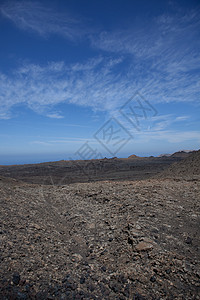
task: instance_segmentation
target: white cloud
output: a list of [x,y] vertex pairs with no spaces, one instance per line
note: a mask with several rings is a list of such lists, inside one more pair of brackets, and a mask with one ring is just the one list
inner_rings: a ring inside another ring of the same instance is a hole
[[147,143],[151,141],[151,142],[155,140],[170,143],[180,143],[190,141],[199,141],[200,143],[200,132],[198,131],[188,131],[168,130],[155,130],[157,131],[152,130],[150,131],[144,131],[140,133],[135,132],[134,141],[135,143],[139,143],[141,144],[146,142]]
[[[187,131],[183,135],[184,127],[180,131],[178,124],[179,122],[184,121],[190,119],[190,116],[177,116],[178,112],[171,114],[159,114],[155,116],[147,116],[147,120],[143,117],[141,112],[141,118],[137,118],[139,122],[137,130],[133,124],[135,122],[135,118],[131,119],[133,123],[124,119],[117,110],[114,117],[122,124],[124,128],[130,132],[136,142],[144,143],[153,139],[166,141],[169,142],[175,142],[177,138],[177,142],[187,140],[191,140],[200,137],[200,133],[194,130]],[[195,124],[194,128],[198,126]],[[188,133],[191,132],[191,135]]]
[[33,144],[45,146],[50,146],[51,144],[47,142],[41,141],[33,141],[29,143],[32,144]]
[[57,113],[50,113],[52,114],[47,114],[47,117],[56,119],[60,119],[65,118],[63,116]]
[[96,110],[106,111],[110,114],[114,114],[114,112],[139,90],[144,97],[153,104],[161,102],[179,101],[194,102],[199,102],[199,87],[194,87],[193,80],[195,80],[195,74],[191,80],[187,76],[170,80],[167,75],[164,81],[162,76],[152,79],[153,74],[147,71],[147,74],[138,71],[136,78],[135,72],[128,67],[128,72],[126,73],[127,67],[124,63],[122,56],[114,58],[98,57],[90,59],[84,63],[79,63],[67,65],[63,62],[53,62],[43,66],[31,64],[27,64],[15,70],[12,74],[8,75],[0,73],[0,117],[7,118],[11,116],[12,109],[18,104],[23,104],[36,112],[47,116],[51,118],[60,118],[65,116],[57,112],[56,105],[63,103],[69,103],[81,106],[86,106]]
[[[163,63],[165,63],[165,57],[171,55],[172,61],[175,56],[177,63],[181,61],[184,55],[195,45],[199,47],[199,39],[196,39],[199,34],[200,20],[199,18],[200,10],[193,11],[189,9],[187,14],[182,11],[178,13],[169,15],[161,15],[154,19],[143,19],[143,23],[138,27],[136,26],[128,29],[112,31],[113,32],[105,31],[91,36],[91,42],[93,46],[109,52],[117,53],[130,54],[137,58],[141,58],[145,59],[154,58],[158,56],[162,59]],[[195,52],[191,52],[187,54],[193,56]],[[187,69],[191,65],[188,62]],[[187,64],[187,59],[183,61]]]
[[93,138],[87,138],[89,139],[83,138],[65,138],[67,137],[60,138],[54,137],[54,139],[49,139],[46,137],[45,136],[44,140],[35,140],[30,142],[30,144],[34,144],[39,145],[50,146],[48,145],[54,146],[60,144],[67,144],[72,145],[77,144],[78,146],[81,145],[81,147],[84,143],[89,142],[89,143],[94,145],[98,144],[97,140]]
[[[199,95],[200,89],[198,72],[200,59],[199,25],[198,12],[191,11],[186,14],[169,16],[164,14],[151,22],[136,29],[107,32],[103,32],[99,35],[91,34],[91,42],[94,47],[111,53],[109,57],[103,55],[89,59],[84,63],[78,62],[68,66],[63,62],[52,62],[43,66],[31,64],[27,64],[15,70],[9,76],[0,72],[0,118],[9,118],[13,107],[18,104],[24,104],[36,112],[43,114],[51,118],[62,118],[61,114],[57,113],[56,106],[61,103],[71,103],[81,106],[88,106],[95,110],[102,110],[113,114],[126,101],[138,91],[149,101],[153,104],[174,101],[199,103]],[[6,2],[1,7],[2,14],[11,20],[20,28],[33,30],[38,33],[45,36],[52,33],[59,34],[71,38],[75,38],[80,35],[80,29],[84,27],[75,19],[65,15],[60,15],[36,2],[24,2]],[[159,128],[165,128],[169,121],[161,120]]]
[[109,32],[103,32],[99,35],[91,36],[91,42],[94,47],[110,53],[119,54],[129,58],[130,64],[128,75],[132,76],[132,82],[137,83],[137,89],[148,99],[155,102],[188,101],[192,101],[199,102],[199,95],[200,89],[199,82],[200,60],[200,41],[199,37],[200,27],[199,11],[190,11],[186,14],[180,12],[173,15],[163,15],[152,21],[143,24],[138,28],[132,28],[128,30],[121,30]]
[[0,112],[0,119],[2,119],[7,120],[11,118],[10,114],[7,112]]
[[43,5],[39,2],[35,1],[7,1],[2,5],[0,6],[0,10],[3,16],[7,18],[13,22],[16,26],[24,30],[30,30],[35,32],[40,35],[45,37],[51,34],[57,34],[72,40],[79,38],[85,34],[89,32],[80,21],[80,17],[74,18],[70,14],[56,13],[53,9]]
[[52,117],[57,117],[61,115],[53,110],[57,104],[64,103],[71,103],[82,106],[88,106],[94,109],[107,110],[111,109],[117,105],[117,101],[127,98],[133,91],[132,85],[128,87],[128,82],[120,76],[117,77],[114,72],[115,66],[122,61],[109,58],[99,59],[100,58],[89,60],[83,64],[66,65],[62,62],[54,62],[42,67],[38,65],[28,64],[16,70],[9,76],[0,73],[0,112],[4,114],[9,113],[12,107],[18,104],[24,104],[36,112]]
[[153,117],[152,120],[152,124],[154,121],[154,125],[152,126],[152,130],[154,131],[158,131],[163,130],[170,127],[171,125],[175,126],[175,123],[178,122],[184,121],[189,119],[191,117],[187,116],[179,116],[177,117],[172,114],[170,115],[161,115],[159,116],[160,118]]
[[184,121],[189,119],[191,117],[187,116],[178,116],[180,117],[176,117],[175,121]]

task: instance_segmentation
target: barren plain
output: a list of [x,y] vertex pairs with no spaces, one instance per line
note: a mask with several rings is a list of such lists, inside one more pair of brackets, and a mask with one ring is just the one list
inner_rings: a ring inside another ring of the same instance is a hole
[[183,160],[166,158],[124,159],[101,160],[89,162],[61,162],[36,165],[14,166],[0,166],[1,226],[0,230],[1,246],[0,293],[1,299],[127,299],[200,299],[200,274],[199,270],[200,220],[200,150],[191,154]]

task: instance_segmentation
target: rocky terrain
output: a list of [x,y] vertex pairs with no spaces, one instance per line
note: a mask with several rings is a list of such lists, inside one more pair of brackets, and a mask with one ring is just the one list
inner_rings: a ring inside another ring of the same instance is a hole
[[[0,233],[1,243],[0,299],[200,299],[199,247],[200,243],[200,199],[199,160],[200,152],[197,151],[175,166],[171,165],[170,170],[157,177],[143,180],[108,180],[66,184],[59,180],[58,184],[40,184],[25,182],[15,178],[9,178],[12,174],[0,177],[1,223]],[[192,180],[189,176],[169,177],[176,171],[180,173],[185,167],[187,174],[192,174]],[[48,183],[44,179],[48,174],[44,173],[43,183]],[[155,170],[150,173],[156,174]]]
[[172,164],[169,168],[165,169],[165,171],[158,175],[156,176],[158,177],[163,176],[161,177],[168,178],[182,178],[190,180],[196,179],[200,179],[200,150],[196,151],[195,151],[192,153],[182,161],[181,162]]
[[194,150],[181,150],[183,151],[178,151],[172,154],[162,154],[157,157],[164,157],[179,158],[186,158],[191,154],[193,154],[191,153],[196,151]]
[[[128,158],[119,159],[119,158],[88,160],[83,160],[71,161],[63,160],[55,162],[51,162],[36,164],[15,165],[9,166],[0,166],[0,176],[10,177],[30,183],[54,184],[59,185],[80,182],[87,182],[105,180],[123,180],[137,180],[148,179],[166,169],[175,162],[179,162],[186,157],[178,154],[170,157],[139,157],[132,155]],[[184,155],[189,156],[188,152]]]

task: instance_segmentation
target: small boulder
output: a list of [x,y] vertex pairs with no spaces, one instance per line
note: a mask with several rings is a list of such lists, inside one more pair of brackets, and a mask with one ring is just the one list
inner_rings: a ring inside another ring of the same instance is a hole
[[152,249],[153,248],[153,244],[152,243],[141,241],[143,242],[139,242],[136,246],[136,250],[139,251],[147,251]]

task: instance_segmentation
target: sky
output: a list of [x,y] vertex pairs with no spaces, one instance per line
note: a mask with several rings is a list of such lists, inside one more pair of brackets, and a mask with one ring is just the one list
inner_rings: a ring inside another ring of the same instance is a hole
[[116,0],[95,0],[7,1],[0,1],[0,165],[19,164],[72,159],[90,159],[106,157],[127,157],[133,154],[144,156],[156,155],[183,150],[198,150],[200,146],[200,1]]

